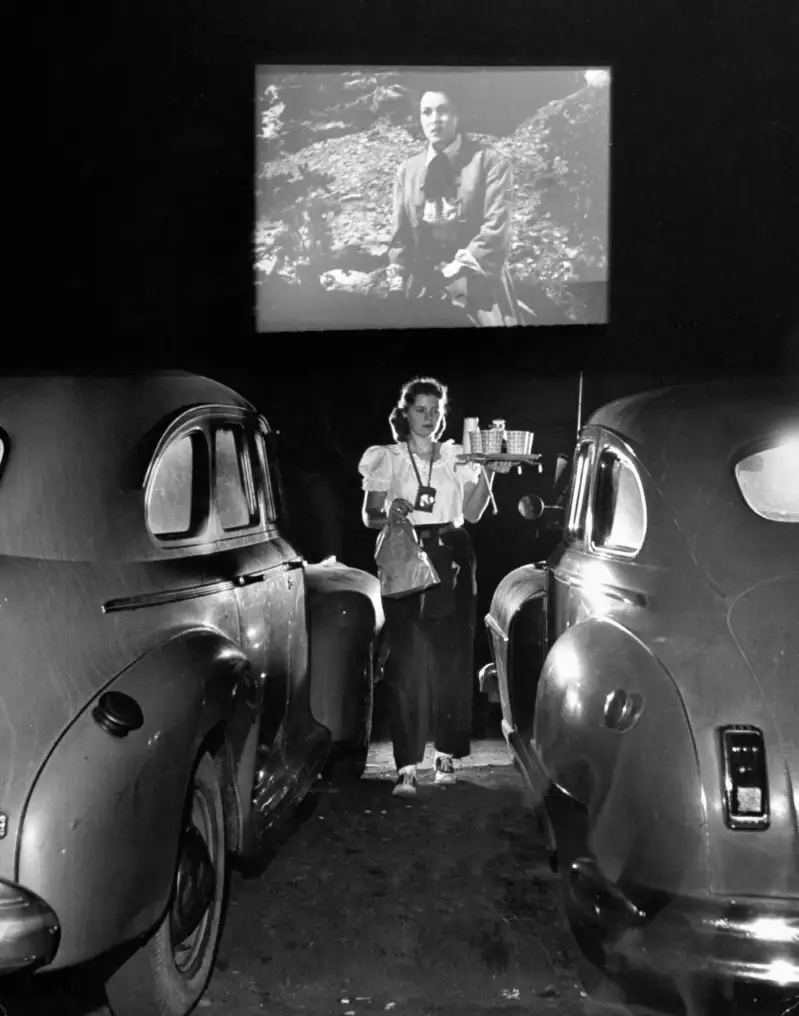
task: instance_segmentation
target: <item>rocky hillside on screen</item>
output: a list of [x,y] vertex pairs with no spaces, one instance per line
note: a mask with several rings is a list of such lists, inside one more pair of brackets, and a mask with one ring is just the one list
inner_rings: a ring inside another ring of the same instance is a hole
[[[353,73],[273,73],[261,81],[259,91],[256,262],[261,284],[348,291],[377,297],[385,294],[386,249],[391,236],[393,178],[397,166],[424,144],[416,113],[419,89],[430,85],[429,76],[416,83],[406,73]],[[468,132],[504,153],[512,161],[515,184],[514,237],[510,264],[519,283],[534,287],[571,320],[586,320],[580,284],[606,281],[609,150],[609,90],[606,76],[552,70],[512,81],[502,72],[471,73],[457,84]]]

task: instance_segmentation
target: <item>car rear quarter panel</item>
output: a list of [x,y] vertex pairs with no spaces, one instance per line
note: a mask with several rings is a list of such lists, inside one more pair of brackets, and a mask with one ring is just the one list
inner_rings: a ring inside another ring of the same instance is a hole
[[211,578],[196,570],[190,575],[181,574],[169,562],[163,566],[40,561],[0,556],[0,807],[8,816],[8,834],[0,842],[0,877],[15,879],[22,811],[34,780],[68,727],[113,680],[180,628],[211,627],[233,640],[240,636],[234,589],[153,606],[103,613],[103,604],[116,597],[171,593],[178,588]]
[[[612,880],[631,879],[654,890],[689,894],[707,890],[707,861],[704,806],[695,745],[681,697],[671,677],[652,653],[631,633],[610,619],[591,617],[568,629],[554,644],[545,661],[537,696],[533,744],[551,781],[588,809],[588,851],[596,857],[605,875]],[[638,723],[623,734],[606,726],[604,713],[607,697],[617,689],[641,694],[644,704]]]
[[174,637],[144,656],[115,680],[111,687],[136,699],[144,714],[144,726],[120,739],[109,734],[92,718],[92,703],[83,711],[59,741],[35,783],[25,811],[20,840],[18,881],[44,898],[55,911],[63,928],[61,942],[53,967],[62,967],[87,959],[151,928],[166,906],[175,869],[177,845],[191,769],[206,734],[229,715],[237,671],[229,662],[240,658],[216,632],[200,629]]

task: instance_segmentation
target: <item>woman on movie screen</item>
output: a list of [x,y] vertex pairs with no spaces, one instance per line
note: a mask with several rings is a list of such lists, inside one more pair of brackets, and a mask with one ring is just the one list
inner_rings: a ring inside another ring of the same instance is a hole
[[389,247],[389,284],[392,291],[405,293],[406,298],[448,302],[462,309],[471,324],[479,327],[510,326],[523,323],[507,263],[511,248],[513,184],[510,162],[493,149],[472,139],[461,129],[459,101],[451,84],[431,82],[421,93],[419,116],[428,146],[399,167],[394,186],[394,232]]

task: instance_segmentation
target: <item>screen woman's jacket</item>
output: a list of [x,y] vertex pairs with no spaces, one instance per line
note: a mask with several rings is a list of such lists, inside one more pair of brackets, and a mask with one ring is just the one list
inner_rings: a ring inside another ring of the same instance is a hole
[[511,250],[511,215],[513,196],[513,181],[509,161],[495,151],[463,135],[461,142],[449,157],[453,172],[453,192],[440,211],[437,225],[430,223],[430,202],[426,202],[424,188],[430,157],[429,150],[424,150],[401,165],[394,180],[394,232],[389,248],[389,258],[405,276],[423,273],[430,264],[443,260],[458,260],[498,281]]

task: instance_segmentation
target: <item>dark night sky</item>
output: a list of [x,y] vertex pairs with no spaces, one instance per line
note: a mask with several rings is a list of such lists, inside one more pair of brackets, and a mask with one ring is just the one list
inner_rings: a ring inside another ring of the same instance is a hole
[[[342,523],[357,514],[360,494],[355,466],[363,447],[389,439],[386,418],[401,383],[417,373],[434,373],[451,385],[454,402],[449,436],[459,437],[463,415],[502,416],[515,426],[535,429],[538,449],[550,454],[573,443],[578,371],[586,371],[585,412],[610,398],[689,375],[799,371],[799,304],[796,297],[797,148],[794,112],[799,34],[794,3],[675,4],[674,0],[622,0],[609,6],[583,0],[515,0],[504,6],[407,0],[400,4],[292,0],[291,4],[175,0],[153,9],[112,4],[101,15],[50,8],[35,21],[29,73],[18,87],[26,96],[27,136],[14,152],[4,239],[12,258],[5,280],[4,362],[184,367],[228,381],[252,399],[286,438],[287,453],[296,464],[316,458],[336,480]],[[610,320],[608,327],[455,332],[255,334],[251,235],[254,223],[254,67],[270,65],[612,66]],[[479,550],[484,583],[523,556],[526,535],[514,505],[524,481],[512,476],[497,486],[501,515],[481,523]],[[353,559],[368,560],[372,534],[346,524]]]
[[[561,372],[592,359],[603,371],[738,365],[748,367],[779,363],[787,332],[799,326],[796,281],[797,150],[794,109],[799,25],[791,0],[774,0],[767,9],[741,0],[711,5],[629,0],[597,7],[582,0],[511,0],[499,18],[491,5],[409,0],[401,4],[306,0],[269,4],[246,0],[176,0],[143,13],[136,5],[111,5],[101,17],[51,6],[33,25],[34,56],[20,85],[36,112],[13,161],[5,248],[13,252],[5,324],[25,341],[26,351],[51,347],[74,354],[216,365],[245,364],[257,374],[304,368],[312,359],[325,362],[314,339],[255,336],[252,248],[254,217],[254,72],[257,65],[612,66],[610,324],[579,338],[571,333],[491,339],[492,357],[514,372],[521,361]],[[332,336],[337,361],[417,365],[420,350],[444,349],[446,361],[465,365],[487,339],[418,336],[411,344],[377,333]]]

